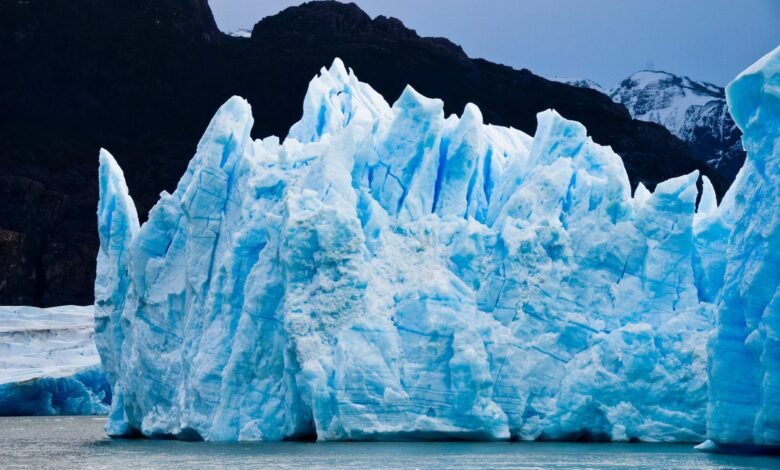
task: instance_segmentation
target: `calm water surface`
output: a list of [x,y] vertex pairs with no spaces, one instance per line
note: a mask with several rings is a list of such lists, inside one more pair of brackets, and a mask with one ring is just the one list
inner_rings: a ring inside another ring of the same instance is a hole
[[112,440],[106,437],[103,428],[106,418],[84,417],[25,417],[21,418],[0,418],[0,469],[32,468],[103,468],[107,469],[182,468],[304,468],[308,470],[342,468],[362,469],[507,468],[533,469],[537,468],[644,469],[714,469],[755,468],[780,469],[780,459],[771,457],[725,456],[698,453],[688,445],[648,444],[501,443],[411,442],[361,443],[272,443],[228,444],[192,442],[139,440]]

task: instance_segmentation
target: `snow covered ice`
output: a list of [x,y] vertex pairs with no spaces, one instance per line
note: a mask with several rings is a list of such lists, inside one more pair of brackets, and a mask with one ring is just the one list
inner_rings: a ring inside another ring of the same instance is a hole
[[97,344],[115,396],[107,429],[112,436],[135,434],[209,440],[273,440],[314,436],[321,440],[403,438],[558,439],[584,437],[618,440],[703,441],[707,408],[707,338],[714,328],[717,297],[728,267],[721,256],[734,220],[726,207],[718,207],[712,187],[706,179],[697,213],[697,172],[666,181],[651,192],[641,185],[633,191],[619,155],[591,141],[584,127],[550,110],[540,113],[534,138],[517,130],[484,124],[478,107],[468,104],[460,116],[444,116],[443,103],[407,88],[392,106],[337,60],[312,80],[304,101],[303,116],[282,143],[277,137],[251,140],[252,113],[248,102],[234,96],[213,117],[184,176],[172,194],[164,193],[141,227],[120,168],[107,151],[101,151],[98,273],[95,287]]
[[100,360],[95,344],[93,307],[66,306],[43,309],[32,307],[4,307],[0,308],[0,385],[0,416],[19,415],[101,414],[108,413],[111,399],[110,388],[100,368]]

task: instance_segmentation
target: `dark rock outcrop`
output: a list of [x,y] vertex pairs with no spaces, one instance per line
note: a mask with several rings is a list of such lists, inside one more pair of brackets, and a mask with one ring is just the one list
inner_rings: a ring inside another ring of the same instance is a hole
[[422,38],[394,18],[371,18],[353,4],[314,2],[285,10],[256,24],[250,38],[231,37],[218,31],[206,0],[0,0],[0,116],[0,284],[0,304],[54,305],[91,303],[96,250],[97,156],[100,146],[110,149],[123,168],[142,219],[163,190],[171,190],[186,167],[198,139],[217,107],[234,94],[245,96],[255,108],[254,136],[281,135],[301,116],[301,104],[309,79],[337,56],[392,102],[408,82],[424,95],[444,99],[446,111],[460,113],[467,102],[478,104],[487,122],[515,127],[533,134],[537,112],[553,107],[566,118],[583,122],[596,142],[612,146],[623,158],[634,185],[640,181],[651,187],[662,180],[698,169],[710,176],[721,194],[729,183],[693,156],[687,146],[660,125],[631,119],[626,109],[600,93],[547,80],[529,72],[467,57],[461,48],[444,38]]

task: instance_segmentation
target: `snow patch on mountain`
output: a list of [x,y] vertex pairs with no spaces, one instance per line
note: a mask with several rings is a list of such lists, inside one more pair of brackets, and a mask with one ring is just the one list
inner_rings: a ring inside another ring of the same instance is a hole
[[717,86],[664,72],[642,71],[632,75],[610,91],[609,95],[614,101],[624,104],[634,118],[659,123],[675,135],[688,143],[697,157],[706,161],[709,166],[730,179],[734,177],[744,161],[744,153],[740,142],[741,133],[728,111],[724,90]]
[[557,82],[564,83],[580,88],[586,88],[595,90],[605,94],[609,95],[609,89],[604,87],[597,82],[593,80],[582,78],[549,77],[549,79]]
[[607,89],[588,79],[553,79],[575,86],[593,89],[608,95],[616,102],[624,104],[633,118],[656,123],[665,127],[673,134],[690,145],[693,154],[729,180],[733,180],[745,158],[741,143],[741,133],[729,114],[724,89],[715,85],[660,71],[640,71],[620,82],[617,86]]
[[700,82],[695,82],[685,77],[681,77],[664,72],[648,71],[640,71],[623,80],[618,86],[610,91],[610,95],[614,101],[624,104],[630,111],[634,118],[658,123],[664,125],[674,134],[684,140],[688,139],[689,126],[690,120],[688,116],[692,107],[703,107],[714,101],[719,102],[725,101],[724,90],[713,85]]

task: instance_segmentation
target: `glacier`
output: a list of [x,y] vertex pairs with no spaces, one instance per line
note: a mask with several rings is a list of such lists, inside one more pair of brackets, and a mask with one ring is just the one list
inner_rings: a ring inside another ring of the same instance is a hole
[[[652,192],[640,184],[633,192],[619,155],[589,139],[585,127],[550,110],[540,113],[534,137],[514,129],[484,124],[479,108],[469,103],[460,116],[445,116],[441,100],[426,98],[408,86],[392,106],[337,59],[312,80],[304,99],[303,115],[284,138],[251,139],[252,111],[247,101],[233,96],[215,114],[174,192],[164,192],[141,226],[120,167],[106,149],[100,152],[98,225],[100,241],[95,289],[96,342],[114,397],[106,431],[113,436],[143,436],[216,441],[306,439],[598,439],[624,441],[702,441],[708,433],[705,419],[716,415],[708,389],[707,337],[722,323],[724,280],[731,282],[740,249],[731,231],[756,214],[740,216],[741,192],[731,190],[718,205],[711,183],[704,177],[699,199],[697,172],[660,183]],[[777,202],[766,198],[762,207],[777,215]]]
[[700,447],[706,450],[728,450],[729,446],[762,446],[780,449],[780,46],[739,75],[727,88],[727,98],[733,118],[743,133],[743,144],[747,152],[747,159],[729,192],[733,207],[728,212],[733,228],[724,247],[725,256],[718,270],[724,271],[724,284],[717,297],[717,328],[709,343],[709,398],[707,416],[707,433],[709,440]]
[[107,414],[111,400],[111,389],[101,369],[100,359],[95,345],[94,316],[93,306],[67,306],[47,308],[1,306],[0,311],[0,416],[35,415],[58,415]]

